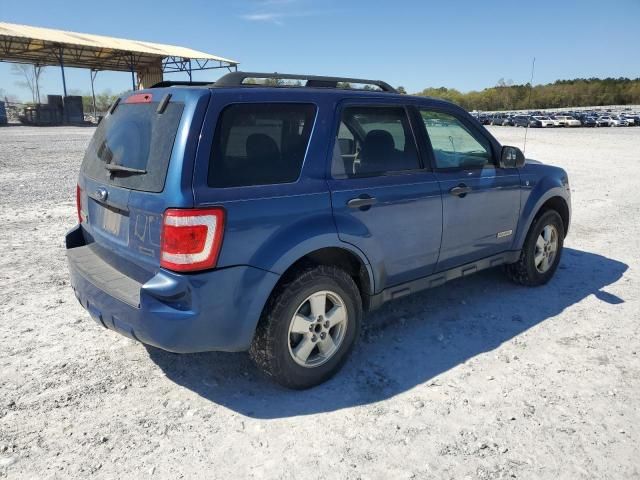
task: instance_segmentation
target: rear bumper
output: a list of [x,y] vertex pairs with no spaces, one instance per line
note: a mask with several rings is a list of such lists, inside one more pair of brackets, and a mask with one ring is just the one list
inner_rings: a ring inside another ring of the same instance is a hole
[[248,266],[240,266],[192,274],[179,274],[161,269],[150,279],[144,283],[140,283],[112,268],[92,251],[91,245],[83,245],[77,240],[81,233],[81,227],[77,226],[67,234],[67,254],[72,286],[79,301],[97,323],[133,339],[171,352],[186,353],[218,350],[223,351],[240,351],[248,349],[263,308],[271,292],[279,278],[277,274]]

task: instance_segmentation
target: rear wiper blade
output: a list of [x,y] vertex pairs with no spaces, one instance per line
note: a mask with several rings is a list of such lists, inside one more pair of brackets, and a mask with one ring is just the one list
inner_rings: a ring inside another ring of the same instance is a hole
[[147,172],[146,170],[133,168],[120,165],[116,164],[106,164],[104,168],[113,173],[118,172],[122,172],[132,174],[146,174]]

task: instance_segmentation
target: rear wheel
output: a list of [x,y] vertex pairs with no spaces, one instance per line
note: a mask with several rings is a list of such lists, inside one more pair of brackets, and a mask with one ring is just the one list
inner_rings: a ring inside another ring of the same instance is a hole
[[250,355],[258,367],[280,384],[289,388],[302,389],[320,384],[336,373],[344,363],[358,335],[362,313],[361,298],[356,284],[348,274],[337,267],[321,266],[300,272],[290,281],[281,286],[271,299],[259,323],[250,351]]
[[561,216],[554,210],[548,210],[538,217],[533,223],[527,235],[519,260],[506,266],[506,272],[510,279],[519,284],[530,286],[537,286],[547,283],[553,276],[558,266],[562,252],[564,236],[564,226]]

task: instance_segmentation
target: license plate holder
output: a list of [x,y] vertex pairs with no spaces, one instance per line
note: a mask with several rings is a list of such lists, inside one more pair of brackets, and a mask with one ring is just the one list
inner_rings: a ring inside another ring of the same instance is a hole
[[104,231],[116,237],[120,237],[120,232],[122,221],[123,216],[118,212],[109,208],[103,208],[102,223],[102,227]]

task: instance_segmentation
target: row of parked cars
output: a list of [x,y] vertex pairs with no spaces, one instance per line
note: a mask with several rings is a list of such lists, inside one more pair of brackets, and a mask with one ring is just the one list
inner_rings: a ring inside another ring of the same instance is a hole
[[621,113],[587,111],[585,112],[567,112],[550,115],[542,112],[534,112],[527,114],[510,114],[506,113],[488,114],[481,114],[477,115],[478,120],[484,125],[514,126],[547,128],[552,127],[609,127],[640,126],[640,113],[633,113],[629,112]]

